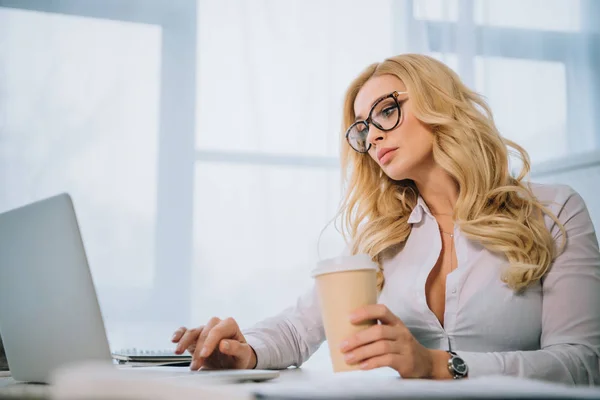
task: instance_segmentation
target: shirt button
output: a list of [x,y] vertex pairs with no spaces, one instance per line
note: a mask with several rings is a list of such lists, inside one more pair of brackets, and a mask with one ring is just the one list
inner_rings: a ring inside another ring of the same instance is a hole
[[455,287],[453,290],[452,288],[452,292],[454,295],[457,291],[457,290]]

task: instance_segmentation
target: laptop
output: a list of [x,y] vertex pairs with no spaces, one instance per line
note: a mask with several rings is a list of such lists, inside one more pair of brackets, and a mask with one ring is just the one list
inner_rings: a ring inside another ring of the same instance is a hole
[[[54,371],[68,365],[95,361],[113,365],[113,357],[110,350],[103,320],[71,197],[64,193],[0,214],[0,334],[2,338],[9,367],[13,378],[18,381],[48,383]],[[261,370],[201,371],[192,372],[205,376],[212,374],[222,379],[230,374],[233,380],[251,380],[256,381],[272,379],[280,374],[276,371]],[[189,368],[158,369],[172,375],[175,370],[190,375]]]

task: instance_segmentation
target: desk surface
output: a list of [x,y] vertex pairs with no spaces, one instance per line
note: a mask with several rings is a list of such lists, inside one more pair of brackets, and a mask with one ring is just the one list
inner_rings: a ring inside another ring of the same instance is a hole
[[[16,381],[6,373],[0,374],[0,399],[9,398],[47,399],[50,397],[51,387],[47,385],[35,384],[28,384]],[[292,369],[281,371],[280,376],[276,381],[277,383],[286,382],[306,382],[325,373],[330,373],[329,371],[318,369],[296,369]],[[242,397],[257,390],[268,382],[248,382],[246,383],[226,384],[214,385],[217,390],[221,389],[228,392],[234,391]],[[194,377],[190,376],[180,380],[188,386],[193,381]]]
[[19,383],[15,381],[12,377],[2,374],[0,377],[0,398],[39,399],[48,399],[50,394],[49,387],[45,385],[34,385]]
[[[364,399],[368,398],[393,399],[415,398],[430,399],[452,398],[469,399],[479,398],[490,399],[511,397],[513,398],[596,399],[600,398],[600,388],[571,387],[549,383],[506,377],[489,377],[455,381],[402,380],[386,371],[378,374],[351,373],[334,375],[329,371],[321,369],[294,368],[281,371],[280,377],[269,382],[207,385],[198,381],[192,374],[179,378],[175,381],[163,380],[169,388],[152,393],[152,397],[161,399],[224,398],[249,400],[255,398],[254,394],[261,393],[260,399],[321,399],[334,399],[345,398]],[[18,383],[9,377],[0,377],[0,398],[49,399],[51,390],[50,386]],[[137,389],[146,385],[129,381],[124,387]],[[116,387],[125,381],[102,382]],[[146,381],[153,386],[158,387],[155,379]],[[105,398],[117,398],[113,395]]]

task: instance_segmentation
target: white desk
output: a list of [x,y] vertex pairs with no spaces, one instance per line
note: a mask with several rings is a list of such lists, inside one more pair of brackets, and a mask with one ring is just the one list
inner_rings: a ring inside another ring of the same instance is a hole
[[3,372],[0,376],[0,398],[10,398],[12,397],[22,399],[48,399],[50,392],[48,386],[42,385],[32,385],[19,383],[13,380],[12,377],[7,377]]
[[[95,385],[89,385],[89,392],[98,395],[97,388],[109,385],[114,388],[121,384],[122,389],[120,399],[146,398],[161,399],[209,399],[248,400],[255,399],[254,393],[262,394],[264,399],[366,399],[407,399],[470,399],[479,398],[484,399],[509,398],[600,399],[600,389],[580,388],[572,388],[560,385],[502,377],[481,378],[461,381],[446,381],[404,380],[396,378],[386,371],[380,374],[341,374],[333,375],[329,370],[302,368],[281,371],[281,377],[272,381],[259,383],[209,384],[199,382],[193,375],[183,376],[175,380],[167,379],[160,381],[152,380],[132,382],[117,381],[95,382]],[[18,384],[11,378],[2,377],[0,381],[0,397],[12,397],[42,399],[49,398],[51,390],[50,386]],[[73,398],[83,398],[79,394]],[[117,397],[101,396],[109,399]]]
[[600,388],[576,387],[500,376],[461,380],[457,381],[405,380],[401,379],[391,370],[343,373],[334,375],[327,371],[300,368],[283,371],[279,379],[262,383],[246,383],[234,386],[223,385],[224,390],[235,388],[237,392],[223,392],[228,393],[252,394],[257,393],[261,395],[260,399],[287,400],[308,399],[312,400],[363,399],[375,400],[408,399],[500,399],[508,398],[553,399],[600,399]]

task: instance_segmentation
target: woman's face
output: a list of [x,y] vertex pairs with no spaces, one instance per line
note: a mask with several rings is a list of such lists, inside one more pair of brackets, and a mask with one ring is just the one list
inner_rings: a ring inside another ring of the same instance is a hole
[[[366,141],[372,145],[368,153],[380,166],[386,175],[395,180],[402,180],[406,179],[417,180],[433,163],[432,151],[433,145],[433,134],[430,128],[417,119],[412,112],[409,94],[400,94],[398,101],[400,105],[400,119],[398,125],[391,131],[382,131],[370,122]],[[405,92],[406,88],[402,81],[393,75],[382,75],[368,80],[360,90],[355,99],[354,110],[357,120],[365,120],[375,102],[382,97],[394,92]]]

